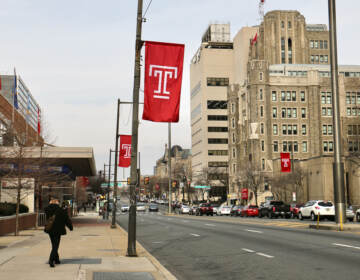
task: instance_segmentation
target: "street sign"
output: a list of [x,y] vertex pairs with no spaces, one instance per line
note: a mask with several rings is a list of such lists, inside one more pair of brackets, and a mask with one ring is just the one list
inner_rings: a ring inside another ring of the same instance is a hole
[[[118,182],[117,185],[119,187],[126,187],[126,184],[122,182]],[[103,183],[102,182],[101,187],[104,188],[108,187],[109,184],[107,183]],[[110,185],[110,187],[114,187],[114,182],[111,182]]]
[[205,186],[195,185],[197,186],[193,186],[193,188],[198,189],[211,189],[211,187],[209,186]]

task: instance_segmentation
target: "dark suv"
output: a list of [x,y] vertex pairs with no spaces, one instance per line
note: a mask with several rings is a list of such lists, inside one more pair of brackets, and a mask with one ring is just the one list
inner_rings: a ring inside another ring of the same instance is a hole
[[213,208],[210,204],[206,203],[201,203],[203,204],[200,204],[198,208],[196,210],[196,215],[201,215],[199,216],[205,215],[209,216],[209,215],[213,216]]

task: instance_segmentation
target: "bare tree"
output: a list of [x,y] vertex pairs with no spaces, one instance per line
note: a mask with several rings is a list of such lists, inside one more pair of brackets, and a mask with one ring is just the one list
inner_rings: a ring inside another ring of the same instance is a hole
[[255,204],[258,205],[258,194],[261,189],[261,187],[264,183],[264,174],[260,168],[256,165],[251,162],[248,163],[243,165],[240,172],[240,176],[237,179],[238,183],[253,192],[255,200]]

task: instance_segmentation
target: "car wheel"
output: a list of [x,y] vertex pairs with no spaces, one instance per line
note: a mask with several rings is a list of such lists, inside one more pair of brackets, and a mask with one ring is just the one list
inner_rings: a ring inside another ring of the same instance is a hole
[[312,221],[316,221],[316,216],[313,211],[311,214],[311,219]]
[[292,220],[293,218],[294,220],[295,216],[293,212],[292,211],[290,216]]
[[298,215],[299,219],[302,220],[303,220],[303,216],[301,212],[299,212]]
[[273,218],[273,216],[271,212],[268,212],[268,218],[271,219]]
[[262,216],[261,212],[259,212],[258,217],[261,218],[262,218]]

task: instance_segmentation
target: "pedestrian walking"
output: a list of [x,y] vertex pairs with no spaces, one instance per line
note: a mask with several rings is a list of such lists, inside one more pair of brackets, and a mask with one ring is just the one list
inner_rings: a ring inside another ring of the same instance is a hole
[[65,224],[72,232],[73,226],[67,212],[59,206],[59,199],[51,199],[49,206],[44,209],[46,214],[47,222],[44,231],[49,234],[49,237],[52,245],[52,249],[49,258],[49,263],[50,267],[54,267],[54,264],[60,264],[60,261],[58,251],[61,239],[61,235],[65,235],[66,233]]

